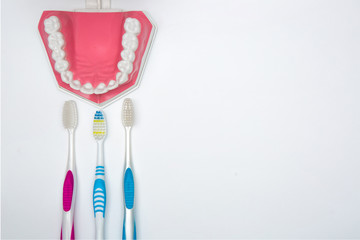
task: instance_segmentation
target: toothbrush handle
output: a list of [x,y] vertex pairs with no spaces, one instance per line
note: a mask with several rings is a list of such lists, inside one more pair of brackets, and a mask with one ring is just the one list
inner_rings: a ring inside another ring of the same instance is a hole
[[97,240],[104,239],[104,219],[105,217],[106,199],[105,174],[104,166],[100,165],[96,167],[95,179],[93,191],[93,204],[95,221],[96,231],[96,238]]
[[74,228],[74,211],[75,197],[76,181],[76,177],[70,169],[67,172],[64,182],[63,189],[63,208],[62,223],[61,234],[60,239],[75,239]]
[[125,172],[124,179],[124,189],[125,207],[125,211],[123,227],[123,234],[122,238],[125,239],[136,239],[136,228],[135,224],[134,205],[134,181],[132,169],[128,167]]

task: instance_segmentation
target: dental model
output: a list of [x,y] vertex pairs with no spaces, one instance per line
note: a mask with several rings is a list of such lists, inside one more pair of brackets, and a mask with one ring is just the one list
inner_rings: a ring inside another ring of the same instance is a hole
[[78,90],[85,94],[102,94],[116,88],[120,85],[126,83],[128,80],[128,76],[133,70],[133,63],[135,59],[135,52],[139,45],[137,36],[141,31],[141,23],[135,18],[126,18],[124,25],[125,32],[122,37],[122,43],[123,49],[121,52],[121,59],[117,64],[119,72],[116,75],[115,80],[110,80],[107,86],[103,81],[96,86],[94,86],[89,82],[83,84],[78,80],[73,80],[73,72],[69,70],[70,66],[69,62],[65,59],[66,53],[63,48],[65,44],[65,41],[63,35],[60,30],[61,26],[59,19],[55,16],[51,16],[44,21],[44,25],[45,31],[48,35],[48,46],[52,51],[51,57],[55,62],[55,70],[62,75],[61,76],[62,81],[70,85],[71,88]]
[[[109,9],[103,10],[95,9],[87,11],[78,10],[73,12],[69,11],[44,11],[39,21],[38,28],[51,67],[53,71],[56,82],[59,89],[89,102],[97,107],[104,107],[139,87],[140,83],[156,31],[156,27],[147,13],[140,11],[122,11]],[[105,2],[92,0],[93,3]]]

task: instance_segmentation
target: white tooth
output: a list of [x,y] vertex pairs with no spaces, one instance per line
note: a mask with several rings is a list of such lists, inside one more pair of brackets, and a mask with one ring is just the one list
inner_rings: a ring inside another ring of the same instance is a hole
[[64,41],[62,33],[58,32],[57,32],[50,34],[48,38],[48,43],[49,47],[51,50],[60,49],[64,45],[65,41]]
[[55,16],[52,16],[50,17],[46,19],[45,18],[44,24],[45,28],[45,32],[49,34],[53,33],[59,30],[60,28],[60,23],[59,19]]
[[83,85],[80,89],[81,92],[87,94],[93,94],[94,92],[94,90],[91,83],[87,83]]
[[119,61],[117,66],[120,71],[127,74],[131,73],[133,69],[133,66],[131,62],[123,60]]
[[73,77],[73,73],[70,71],[65,71],[61,73],[61,77],[62,81],[69,84],[71,81],[72,83]]
[[139,21],[137,19],[133,18],[127,18],[125,22],[124,27],[127,32],[136,34],[136,36],[139,32],[140,34],[141,29],[141,25]]
[[62,60],[65,56],[65,52],[61,49],[54,49],[52,53],[52,58],[56,61]]
[[110,81],[107,87],[109,91],[110,90],[115,89],[117,86],[118,88],[118,84],[119,85],[117,81],[113,80],[110,80]]
[[122,40],[122,44],[125,49],[130,49],[128,50],[135,51],[138,47],[138,40],[136,36],[134,34],[130,33],[125,33],[123,36]]
[[69,66],[69,62],[65,60],[58,60],[60,61],[56,61],[55,64],[55,70],[60,73],[67,70]]
[[135,59],[135,53],[132,51],[128,49],[124,49],[121,53],[121,55],[122,59],[128,61],[133,62]]
[[116,76],[117,83],[119,84],[119,85],[124,83],[128,81],[128,74],[121,72],[119,72]]
[[76,90],[80,90],[81,86],[81,84],[79,80],[75,80],[70,82],[70,87]]
[[107,86],[103,83],[100,83],[96,88],[94,92],[96,94],[102,94],[107,92],[108,90]]

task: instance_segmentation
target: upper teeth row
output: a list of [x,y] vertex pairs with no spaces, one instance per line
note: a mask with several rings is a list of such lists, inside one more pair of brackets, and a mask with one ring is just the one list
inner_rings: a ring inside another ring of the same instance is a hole
[[128,81],[128,76],[133,70],[133,62],[135,59],[135,52],[138,47],[138,40],[137,36],[141,31],[141,24],[136,18],[126,18],[124,25],[125,32],[122,39],[123,52],[121,50],[121,59],[117,65],[119,71],[116,75],[116,80],[110,80],[107,86],[103,83],[98,84],[98,85],[95,89],[91,83],[81,84],[79,80],[73,80],[73,73],[67,69],[69,69],[69,62],[65,58],[65,52],[63,49],[65,42],[63,35],[59,30],[61,26],[59,19],[55,16],[52,16],[44,20],[45,32],[49,34],[48,39],[48,45],[52,52],[51,56],[55,62],[55,70],[61,74],[62,81],[70,85],[71,88],[78,90],[86,94],[102,94],[111,90]]

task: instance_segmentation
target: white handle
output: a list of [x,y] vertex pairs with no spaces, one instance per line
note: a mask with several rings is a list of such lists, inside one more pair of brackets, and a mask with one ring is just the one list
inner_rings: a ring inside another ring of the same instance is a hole
[[71,210],[67,212],[63,211],[61,235],[60,239],[62,240],[66,240],[75,239],[74,228],[74,210]]
[[124,227],[123,238],[123,240],[136,240],[136,231],[135,222],[134,209],[129,209],[125,207]]
[[104,219],[102,215],[97,213],[99,216],[96,217],[96,238],[94,239],[98,240],[101,240],[105,238],[104,231]]

